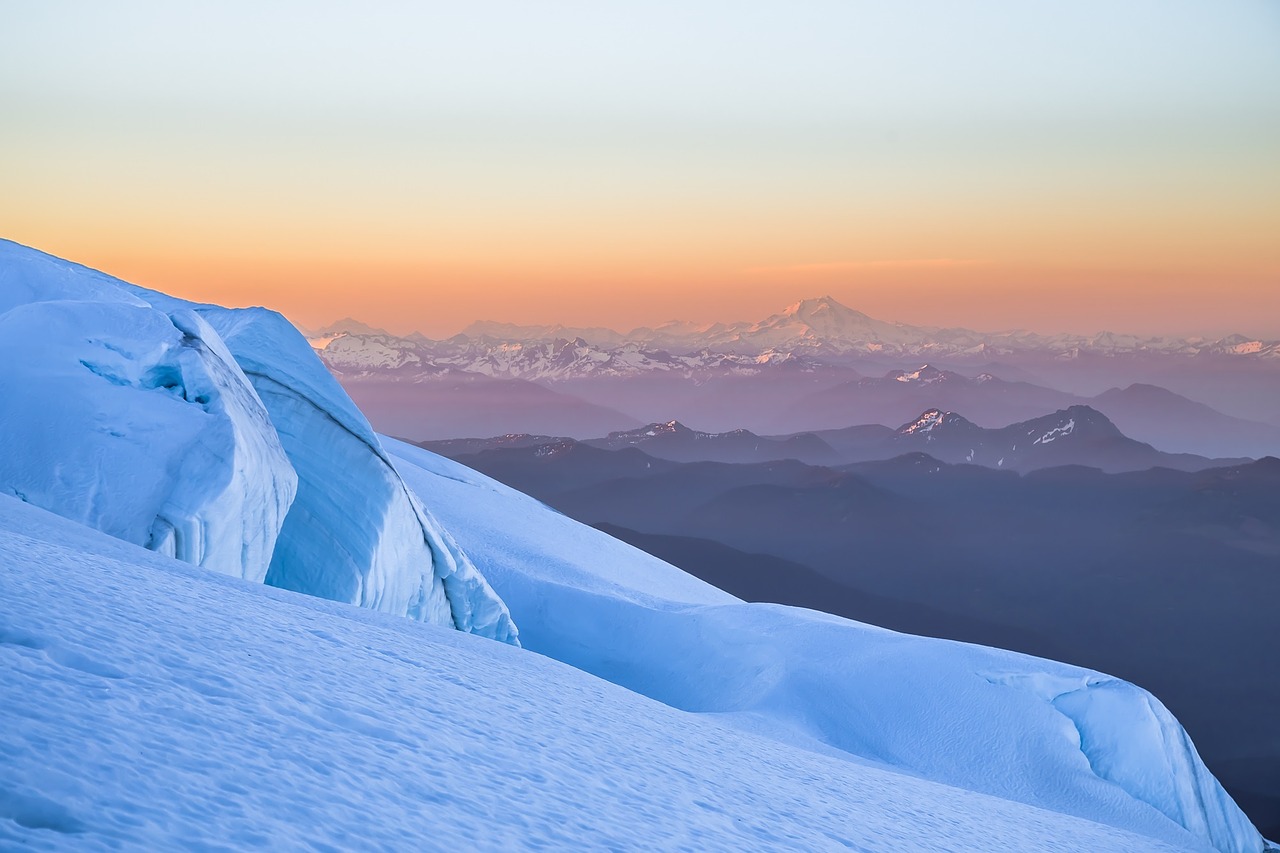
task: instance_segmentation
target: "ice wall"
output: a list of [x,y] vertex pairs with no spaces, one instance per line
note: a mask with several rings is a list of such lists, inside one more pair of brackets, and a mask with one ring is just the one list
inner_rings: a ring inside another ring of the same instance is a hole
[[[505,605],[462,551],[405,485],[366,418],[316,356],[305,338],[279,313],[263,309],[230,309],[207,305],[191,306],[216,330],[254,386],[270,414],[299,480],[297,497],[284,523],[266,581],[270,584],[518,644],[518,633]],[[179,308],[190,304],[134,286],[133,292],[150,303]]]
[[279,314],[261,309],[233,310],[202,306],[201,313],[220,332],[267,406],[299,478],[298,498],[285,522],[267,580],[271,584],[439,624],[451,624],[459,629],[515,643],[517,634],[505,607],[480,574],[403,483],[367,420],[320,362],[305,339]]
[[211,327],[191,310],[159,311],[103,277],[86,276],[81,287],[75,268],[45,256],[0,246],[0,490],[128,541],[219,572],[260,582],[265,578],[279,532],[295,493],[297,480],[261,400]]
[[137,287],[8,241],[0,241],[0,437],[6,450],[0,462],[0,489],[153,550],[246,578],[519,644],[506,607],[469,560],[400,479],[368,422],[286,319],[266,309],[234,310],[195,304]]

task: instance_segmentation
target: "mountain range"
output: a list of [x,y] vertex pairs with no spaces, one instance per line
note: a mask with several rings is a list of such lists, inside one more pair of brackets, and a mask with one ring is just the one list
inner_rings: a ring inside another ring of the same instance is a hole
[[[388,338],[384,345],[399,351],[401,360],[410,361],[418,348],[430,353],[432,362],[484,367],[496,374],[542,379],[572,374],[625,374],[657,369],[692,369],[716,365],[716,356],[733,356],[731,363],[741,366],[806,355],[827,360],[868,355],[907,356],[914,360],[960,356],[990,359],[1025,351],[1046,352],[1057,358],[1074,358],[1085,354],[1164,353],[1191,356],[1227,355],[1263,359],[1280,359],[1280,341],[1252,340],[1239,334],[1216,339],[1126,335],[1107,332],[1090,335],[1048,335],[1016,330],[989,334],[956,328],[926,327],[880,321],[828,297],[799,300],[781,312],[757,322],[695,324],[675,321],[656,328],[641,327],[624,334],[606,329],[476,322],[449,340],[432,341],[420,336],[396,339],[349,319],[316,331],[315,337],[355,336]],[[383,366],[382,361],[347,344],[330,353],[332,363],[346,369]],[[502,347],[512,343],[549,344],[545,347]]]
[[[997,426],[1070,405],[1087,404],[1107,414],[1133,436],[1168,451],[1215,456],[1260,456],[1280,451],[1280,343],[1230,337],[1212,340],[1102,334],[1091,336],[985,333],[884,323],[825,298],[803,301],[758,323],[696,325],[680,322],[621,334],[610,330],[480,323],[447,340],[385,335],[352,320],[318,331],[310,340],[325,363],[382,429],[417,440],[538,431],[584,438],[674,418],[703,431],[747,428],[761,434],[811,431],[867,423],[895,426],[927,408],[960,411],[979,425]],[[555,398],[515,383],[531,383],[560,395]]]
[[1088,406],[1076,405],[1060,411],[993,429],[981,427],[956,412],[929,409],[895,429],[874,425],[764,437],[744,429],[715,434],[694,430],[675,420],[634,429],[611,432],[605,437],[579,441],[568,437],[508,434],[489,439],[462,439],[420,442],[421,446],[452,457],[498,449],[534,451],[550,457],[575,444],[605,450],[640,449],[649,457],[680,462],[721,462],[740,463],[792,460],[818,465],[834,465],[890,459],[917,451],[947,463],[966,463],[1021,472],[1073,464],[1109,472],[1138,471],[1159,467],[1190,471],[1251,461],[1246,458],[1211,458],[1190,454],[1170,454],[1128,437],[1102,413]]

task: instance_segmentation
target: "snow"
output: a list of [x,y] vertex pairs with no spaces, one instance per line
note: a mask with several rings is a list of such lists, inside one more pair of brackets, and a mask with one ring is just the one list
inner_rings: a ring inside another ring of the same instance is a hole
[[[900,634],[811,611],[772,605],[745,604],[448,460],[412,446],[386,440],[402,474],[423,499],[439,507],[443,520],[509,605],[527,647],[686,711],[710,714],[728,724],[814,750],[878,764],[957,786],[1115,826],[1170,843],[1185,843],[1189,833],[1226,851],[1261,851],[1263,841],[1198,758],[1183,730],[1153,697],[1133,685],[1087,670],[1004,651]],[[1041,689],[1045,682],[1073,685],[1069,700]]]
[[1071,435],[1076,425],[1073,417],[1065,423],[1048,431],[1033,441],[1033,444],[1047,444],[1059,438]]
[[5,241],[0,250],[6,292],[27,298],[80,296],[80,300],[20,304],[0,316],[5,371],[0,371],[0,438],[31,451],[0,460],[0,489],[125,539],[214,569],[302,592],[514,642],[518,634],[505,607],[465,555],[399,478],[368,422],[314,354],[304,337],[275,311],[197,305],[129,284]]
[[534,653],[457,632],[196,570],[0,495],[0,623],[0,847],[7,849],[480,849],[1008,851],[1207,851],[1186,832],[1158,839],[779,743],[724,726],[715,718],[673,709]]
[[190,309],[157,310],[103,276],[77,277],[65,264],[0,245],[0,365],[0,433],[7,451],[0,455],[0,490],[126,540],[213,570],[260,582],[266,575],[277,537],[294,497],[297,481],[262,401],[214,331]]
[[[934,428],[943,424],[948,413],[944,413],[937,409],[931,409],[926,411],[914,421],[898,430],[900,435],[907,435],[919,433],[930,433]],[[930,441],[933,436],[929,436]]]
[[904,383],[913,383],[924,385],[946,380],[948,374],[944,372],[927,364],[912,372],[897,371],[890,374],[896,381]]
[[513,642],[517,634],[505,607],[476,569],[400,479],[364,416],[314,355],[305,339],[279,314],[259,309],[237,311],[210,306],[199,309],[221,333],[249,374],[277,424],[285,448],[300,478],[296,508],[286,519],[267,580],[273,585]]
[[421,359],[410,342],[405,340],[386,336],[354,336],[347,334],[328,339],[320,346],[323,339],[309,340],[309,345],[323,351],[324,358],[336,367],[347,370],[395,369],[420,363]]
[[[416,333],[402,339],[346,321],[312,340],[327,362],[345,376],[376,376],[385,371],[430,375],[446,369],[499,377],[553,382],[571,379],[666,374],[692,378],[715,372],[725,375],[757,375],[769,366],[798,359],[810,365],[845,363],[865,353],[908,359],[990,358],[1018,354],[1048,356],[1063,362],[1087,355],[1149,354],[1175,356],[1223,354],[1246,359],[1280,358],[1280,344],[1232,336],[1212,341],[1112,334],[1047,336],[1023,331],[980,332],[964,329],[922,327],[879,321],[827,297],[799,301],[782,312],[756,322],[697,324],[672,322],[656,329],[640,328],[625,334],[603,329],[570,329],[560,326],[524,326],[502,323],[475,323],[459,336],[436,342]],[[922,385],[956,378],[927,364],[913,372],[900,372],[897,381]],[[993,381],[989,373],[975,378],[978,383]]]

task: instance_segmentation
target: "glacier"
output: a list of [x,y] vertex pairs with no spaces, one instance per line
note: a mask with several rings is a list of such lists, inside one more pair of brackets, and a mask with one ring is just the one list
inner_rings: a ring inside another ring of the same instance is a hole
[[519,635],[504,604],[445,530],[400,479],[367,421],[286,319],[266,309],[232,309],[192,303],[127,283],[8,241],[0,241],[1,352],[21,368],[0,372],[0,439],[23,450],[0,461],[0,489],[130,541],[218,571],[517,644]]
[[910,774],[799,749],[727,726],[714,717],[677,710],[538,654],[450,630],[200,570],[0,495],[0,683],[0,848],[31,850],[189,849],[669,850],[1060,851],[1067,853],[1206,853],[1210,848],[1186,832],[1161,840],[1048,810],[951,787]]
[[191,310],[159,311],[102,278],[79,282],[77,271],[42,258],[5,251],[0,273],[0,437],[6,450],[0,457],[0,490],[131,542],[219,572],[258,581],[265,579],[278,533],[295,495],[297,481],[263,403],[209,325]]
[[685,711],[695,712],[805,748],[872,762],[944,783],[1108,824],[1173,844],[1189,835],[1215,850],[1243,853],[1267,849],[1263,839],[1200,760],[1186,732],[1155,697],[1133,685],[1090,670],[996,649],[902,634],[801,608],[745,603],[455,462],[409,444],[385,440],[402,474],[418,494],[440,510],[441,518],[511,608],[527,647]]
[[[195,309],[218,331],[264,401],[299,480],[298,496],[284,523],[266,581],[273,585],[437,624],[453,624],[456,628],[507,642],[518,643],[518,633],[505,606],[477,570],[401,479],[367,420],[317,358],[306,339],[280,314],[262,309],[230,309],[203,304]],[[155,291],[134,290],[155,303],[181,306],[180,302]]]

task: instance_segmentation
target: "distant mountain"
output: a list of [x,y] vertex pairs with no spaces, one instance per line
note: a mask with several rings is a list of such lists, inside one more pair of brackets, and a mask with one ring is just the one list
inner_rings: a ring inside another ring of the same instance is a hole
[[911,450],[924,452],[946,462],[962,462],[1022,471],[1067,465],[1079,465],[1111,472],[1142,470],[1155,467],[1166,467],[1181,470],[1198,470],[1242,460],[1214,460],[1190,454],[1168,454],[1126,436],[1106,416],[1091,407],[1077,405],[1051,414],[996,429],[983,429],[955,413],[931,409],[901,427],[890,441],[882,447],[879,456],[894,455]]
[[[1249,461],[1241,458],[1210,458],[1192,454],[1169,454],[1127,436],[1103,414],[1089,406],[1075,405],[1052,413],[994,429],[983,428],[958,413],[931,408],[896,429],[875,425],[780,436],[761,436],[743,429],[714,434],[691,429],[676,421],[652,424],[636,429],[610,432],[606,437],[571,443],[598,450],[640,449],[651,458],[682,462],[744,463],[795,460],[811,465],[826,466],[885,460],[921,452],[933,460],[1024,472],[1073,464],[1107,472],[1138,471],[1159,467],[1192,471]],[[454,457],[497,450],[520,450],[535,456],[560,452],[568,439],[525,434],[506,434],[495,437],[421,442],[424,447]]]
[[475,321],[460,333],[460,337],[479,340],[502,341],[522,340],[531,341],[581,340],[599,345],[611,345],[620,343],[626,339],[621,333],[602,327],[569,327],[560,325],[525,326],[514,324],[489,321]]
[[833,448],[843,461],[861,460],[875,457],[881,448],[895,435],[895,429],[879,424],[862,424],[838,429],[818,430],[813,433]]
[[926,364],[912,370],[892,370],[880,377],[863,377],[818,391],[778,414],[779,433],[796,429],[836,428],[853,424],[880,423],[902,423],[926,408],[972,412],[986,425],[995,426],[1034,416],[1045,411],[1067,406],[1079,400],[1074,395],[1024,382],[1008,382],[985,372],[972,377]]
[[456,436],[509,434],[516,431],[546,435],[594,436],[634,426],[639,421],[619,412],[525,380],[495,378],[474,374],[447,372],[432,376],[420,376],[417,381],[371,378],[339,378],[343,387],[376,427],[386,433],[416,440],[452,438]]
[[754,462],[794,459],[815,464],[833,463],[839,460],[839,454],[822,439],[810,433],[806,433],[779,438],[763,437],[744,429],[721,433],[710,433],[693,430],[674,420],[664,423],[655,423],[633,430],[613,432],[604,438],[587,441],[590,445],[612,450],[635,446],[653,457],[678,461]]
[[[756,322],[698,324],[674,322],[655,328],[637,328],[626,334],[603,328],[576,328],[557,325],[531,326],[483,321],[471,324],[463,333],[442,341],[413,337],[425,356],[423,362],[468,369],[473,363],[508,376],[527,379],[562,378],[569,365],[580,375],[600,371],[600,361],[611,362],[606,369],[621,373],[706,367],[718,355],[739,368],[787,357],[806,357],[833,364],[866,358],[948,359],[979,365],[1006,356],[1038,352],[1062,361],[1089,355],[1156,354],[1170,356],[1237,356],[1257,360],[1280,359],[1280,341],[1264,341],[1237,335],[1214,339],[1124,335],[1104,332],[1093,335],[1045,335],[1022,331],[987,333],[964,329],[918,326],[880,321],[826,296],[798,301],[781,312]],[[384,332],[346,319],[326,328],[321,336],[385,336]],[[569,359],[560,353],[567,345],[576,353]],[[330,341],[317,345],[326,357]]]
[[1103,412],[1123,431],[1166,451],[1216,456],[1239,456],[1260,457],[1280,454],[1280,427],[1233,417],[1158,386],[1136,383],[1124,388],[1113,388],[1090,399],[1088,404]]
[[[535,382],[603,408],[626,413],[632,425],[676,419],[694,429],[720,433],[740,427],[761,434],[795,433],[872,423],[895,426],[928,408],[962,412],[980,425],[994,427],[1083,402],[1110,414],[1137,438],[1178,450],[1210,455],[1277,452],[1270,434],[1241,419],[1271,422],[1280,430],[1280,342],[1230,337],[1212,340],[1122,335],[1043,335],[1021,331],[992,333],[885,323],[825,297],[803,300],[759,322],[696,324],[675,322],[622,334],[608,329],[479,322],[447,340],[433,340],[419,334],[396,337],[352,320],[340,321],[310,338],[315,349],[342,383],[387,379],[412,382],[453,373]],[[1095,400],[1089,395],[1135,383],[1165,387],[1209,402],[1233,416],[1216,419],[1208,442],[1200,441],[1205,423],[1178,427],[1178,418],[1147,412],[1148,407],[1167,412],[1172,401]],[[495,423],[495,433],[538,431],[526,422]],[[459,437],[483,434],[478,422],[458,418]],[[566,434],[589,435],[595,430],[566,416]]]
[[344,336],[366,336],[393,337],[390,333],[383,329],[375,327],[353,318],[347,317],[315,330],[303,330],[305,335],[310,339],[319,338],[334,338]]
[[519,449],[551,446],[574,441],[564,436],[533,435],[525,433],[513,433],[489,438],[466,438],[460,439],[426,440],[414,442],[419,446],[444,456],[452,458],[463,455],[497,449]]
[[[572,439],[552,439],[545,443],[486,447],[478,451],[449,454],[451,458],[467,464],[478,459],[477,470],[482,470],[513,488],[540,496],[545,494],[544,485],[553,480],[557,492],[589,488],[605,482],[637,480],[678,468],[678,463],[652,457],[635,448],[612,451],[594,447]],[[419,443],[422,448],[443,454],[464,448],[460,442],[428,442]]]

